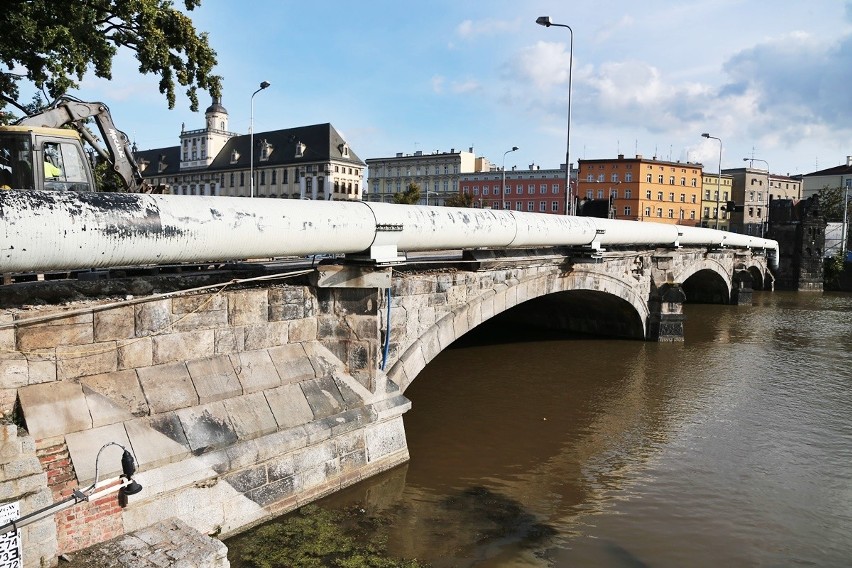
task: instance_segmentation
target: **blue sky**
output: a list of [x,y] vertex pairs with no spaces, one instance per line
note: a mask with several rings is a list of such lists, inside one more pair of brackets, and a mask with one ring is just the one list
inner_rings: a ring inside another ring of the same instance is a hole
[[[423,151],[472,148],[499,166],[505,151],[516,145],[521,149],[507,156],[506,165],[556,167],[565,161],[568,90],[569,34],[567,29],[537,26],[534,19],[543,14],[574,29],[571,161],[639,154],[673,160],[702,162],[708,171],[718,171],[719,142],[699,136],[705,131],[723,140],[722,167],[740,167],[749,155],[767,161],[773,173],[806,173],[842,164],[852,152],[852,2],[837,0],[712,0],[683,1],[449,0],[343,2],[247,1],[206,0],[190,14],[198,30],[208,32],[219,61],[216,72],[224,77],[223,105],[229,110],[231,131],[248,133],[252,93],[264,79],[273,85],[254,99],[255,132],[331,121],[362,159]],[[153,76],[138,75],[132,54],[123,53],[116,59],[111,83],[88,76],[75,96],[108,104],[119,127],[143,149],[176,145],[182,122],[188,129],[203,128],[208,96],[202,92],[200,113],[190,113],[186,97],[179,96],[175,110],[169,110]]]

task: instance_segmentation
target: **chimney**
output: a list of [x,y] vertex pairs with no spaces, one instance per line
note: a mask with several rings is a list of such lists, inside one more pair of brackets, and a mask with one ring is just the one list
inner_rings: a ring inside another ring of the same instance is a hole
[[846,162],[847,167],[852,166],[852,156],[847,156],[847,164]]
[[624,158],[624,154],[618,154],[618,158],[619,160],[623,160]]

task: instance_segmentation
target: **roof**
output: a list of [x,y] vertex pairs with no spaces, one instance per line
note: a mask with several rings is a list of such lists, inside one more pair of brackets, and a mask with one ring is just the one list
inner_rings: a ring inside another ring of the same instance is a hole
[[[264,132],[254,133],[256,167],[280,166],[332,161],[350,163],[355,166],[364,167],[364,163],[350,148],[348,157],[344,157],[343,150],[347,143],[330,123],[321,124]],[[232,136],[207,168],[180,169],[181,149],[179,145],[170,147],[138,151],[134,155],[141,168],[143,162],[148,164],[143,173],[144,177],[163,176],[172,176],[189,173],[236,170],[249,168],[251,135]],[[264,143],[271,145],[271,152],[268,160],[259,161],[260,152]],[[304,145],[302,156],[296,158],[296,146],[299,142]],[[231,158],[235,150],[239,158],[233,164]],[[166,165],[165,169],[157,171],[161,161]]]
[[[348,157],[344,157],[343,150],[347,143],[330,123],[321,124],[264,132],[254,133],[255,152],[258,156],[264,143],[271,145],[271,153],[268,159],[258,163],[262,166],[278,166],[331,161],[346,162],[363,167],[364,163],[350,148]],[[251,134],[231,137],[211,164],[207,171],[220,170],[229,170],[249,167]],[[302,156],[297,158],[296,145],[300,143],[304,145]],[[232,163],[232,154],[235,150],[239,158]]]
[[822,170],[806,174],[802,177],[813,177],[843,175],[852,175],[852,166],[848,163],[823,170]]

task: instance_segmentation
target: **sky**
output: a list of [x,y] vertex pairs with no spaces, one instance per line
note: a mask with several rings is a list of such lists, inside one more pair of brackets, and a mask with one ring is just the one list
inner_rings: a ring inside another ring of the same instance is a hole
[[[719,171],[720,140],[702,138],[702,132],[721,139],[722,168],[749,166],[742,158],[755,158],[754,167],[792,176],[844,164],[852,152],[852,0],[573,0],[372,0],[368,2],[265,0],[204,0],[190,15],[198,31],[207,32],[219,59],[215,72],[223,77],[223,105],[229,111],[230,131],[249,133],[252,94],[263,80],[272,85],[254,97],[254,132],[331,122],[362,160],[406,153],[470,149],[501,167],[505,152],[515,146],[520,149],[505,156],[505,166],[556,168],[564,164],[568,139],[570,160],[615,158],[618,154],[703,163],[706,171]],[[174,110],[157,90],[157,76],[139,74],[132,53],[124,49],[115,60],[111,82],[87,75],[73,96],[109,105],[116,123],[142,150],[178,145],[182,122],[189,129],[203,128],[209,94],[200,92],[199,113],[190,112],[188,99],[179,93]],[[573,65],[569,29],[535,25],[536,18],[543,15],[573,31]],[[570,138],[568,133],[569,70],[571,78]]]

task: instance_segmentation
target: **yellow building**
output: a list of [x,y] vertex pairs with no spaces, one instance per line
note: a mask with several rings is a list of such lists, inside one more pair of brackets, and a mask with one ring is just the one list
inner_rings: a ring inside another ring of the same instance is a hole
[[733,200],[732,186],[733,182],[733,176],[724,173],[720,176],[709,172],[702,175],[701,219],[700,226],[715,229],[730,231],[731,212],[727,210],[727,202]]
[[577,183],[577,199],[611,199],[615,219],[656,222],[697,226],[700,221],[702,164],[663,161],[655,159],[645,159],[641,154],[633,158],[625,158],[622,153],[615,159],[579,160]]

